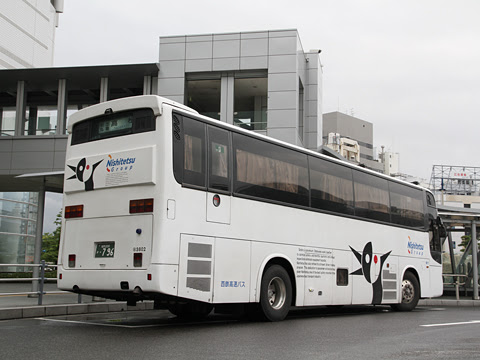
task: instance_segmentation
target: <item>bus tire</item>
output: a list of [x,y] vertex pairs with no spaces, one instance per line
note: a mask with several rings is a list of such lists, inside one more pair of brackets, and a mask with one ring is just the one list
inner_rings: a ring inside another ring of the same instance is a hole
[[290,305],[292,300],[292,287],[290,278],[286,270],[281,265],[272,265],[265,270],[261,283],[260,304],[261,313],[266,320],[271,321],[281,321],[286,317],[290,309]]
[[396,311],[411,311],[417,306],[420,296],[420,288],[418,280],[415,275],[411,271],[407,271],[404,276],[402,283],[402,298],[400,304],[390,305]]

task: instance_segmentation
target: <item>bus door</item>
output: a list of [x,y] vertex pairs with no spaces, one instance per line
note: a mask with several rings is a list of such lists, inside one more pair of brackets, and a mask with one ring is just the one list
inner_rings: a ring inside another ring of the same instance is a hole
[[181,297],[211,303],[213,300],[213,272],[214,246],[214,238],[210,237],[181,234],[180,245],[180,254],[178,284],[178,296]]

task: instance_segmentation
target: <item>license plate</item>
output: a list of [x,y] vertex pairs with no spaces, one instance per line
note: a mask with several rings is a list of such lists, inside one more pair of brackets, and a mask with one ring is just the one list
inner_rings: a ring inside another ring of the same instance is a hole
[[95,243],[95,257],[98,258],[103,258],[114,257],[115,243],[113,242],[97,242],[99,243]]

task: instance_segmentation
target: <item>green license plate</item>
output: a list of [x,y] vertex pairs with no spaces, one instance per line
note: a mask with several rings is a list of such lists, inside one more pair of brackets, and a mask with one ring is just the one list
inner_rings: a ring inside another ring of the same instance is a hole
[[103,258],[114,257],[115,243],[113,242],[97,242],[99,243],[95,243],[95,257],[98,258]]

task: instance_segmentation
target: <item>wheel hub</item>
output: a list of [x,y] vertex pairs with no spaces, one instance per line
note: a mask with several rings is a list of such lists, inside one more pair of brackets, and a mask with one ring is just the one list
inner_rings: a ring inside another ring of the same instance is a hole
[[414,299],[415,293],[413,284],[408,280],[403,280],[402,285],[402,302],[405,303],[409,303]]
[[270,282],[268,286],[268,299],[269,303],[274,309],[278,309],[282,308],[285,302],[286,298],[286,287],[284,281],[278,277],[274,277]]

